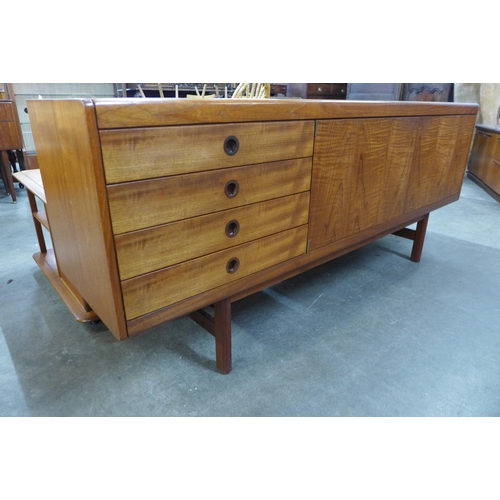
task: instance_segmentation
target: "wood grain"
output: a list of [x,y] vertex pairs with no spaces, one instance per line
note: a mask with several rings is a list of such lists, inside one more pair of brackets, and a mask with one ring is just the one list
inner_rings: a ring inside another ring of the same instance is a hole
[[[127,280],[122,283],[122,288],[127,320],[132,319],[227,283],[233,282],[267,268],[305,253],[307,234],[307,225],[296,228],[245,244],[196,259],[162,270]],[[240,264],[238,270],[231,274],[226,271],[227,262],[235,258],[239,259]]]
[[[115,237],[116,248],[121,280],[126,279],[192,259],[224,249],[232,247],[298,226],[307,224],[309,211],[309,192],[299,194],[202,216],[138,231],[122,234]],[[225,231],[226,225],[231,221],[238,221],[239,230],[234,237],[228,237]]]
[[[150,128],[100,131],[106,179],[108,184],[238,166],[312,156],[314,125],[314,121],[296,121],[294,122],[278,122],[243,124],[229,124]],[[239,141],[238,151],[233,155],[227,155],[224,149],[225,139],[232,136]]]
[[0,150],[6,151],[7,150],[23,149],[23,144],[22,137],[19,125],[17,122],[17,117],[14,113],[12,101],[8,100],[0,101]]
[[[112,185],[108,187],[109,202],[114,233],[119,234],[214,212],[233,208],[310,190],[311,158],[293,160],[217,170],[212,172],[205,172]],[[229,198],[224,194],[225,184],[234,179],[239,183],[239,190],[236,196]]]
[[414,116],[467,114],[475,116],[478,110],[478,104],[415,102],[367,102],[294,99],[262,99],[253,101],[246,99],[222,99],[202,100],[137,98],[113,100],[95,99],[98,125],[101,129],[196,124],[233,123],[264,121],[334,119],[368,117]]
[[314,249],[368,229],[424,206],[459,193],[467,160],[474,118],[469,116],[440,116],[436,117],[389,118],[325,121],[319,122],[316,140],[311,195],[310,249]]

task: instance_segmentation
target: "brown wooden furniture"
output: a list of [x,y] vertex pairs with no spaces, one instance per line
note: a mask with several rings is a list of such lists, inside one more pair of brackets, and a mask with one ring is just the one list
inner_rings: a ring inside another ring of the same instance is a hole
[[443,102],[448,102],[453,101],[453,83],[404,83],[402,93],[401,99],[407,101],[420,101]]
[[[470,104],[329,102],[291,99],[235,100],[83,99],[30,101],[28,105],[46,199],[46,207],[59,279],[81,297],[86,308],[93,311],[119,340],[188,314],[216,337],[216,365],[223,374],[231,370],[230,303],[394,232],[413,241],[412,261],[419,261],[429,212],[458,199],[469,152],[478,106]],[[42,252],[34,257],[42,267],[47,258]],[[214,315],[203,309],[213,304]],[[417,222],[416,230],[407,228]]]
[[453,102],[453,83],[349,83],[347,87],[347,100],[367,100],[394,101],[392,100],[413,101]]
[[473,146],[469,160],[467,175],[495,199],[500,202],[500,126],[476,125],[476,131]]
[[299,97],[305,99],[315,99],[338,100],[345,100],[347,93],[347,83],[287,83],[287,97]]
[[11,158],[15,165],[16,158],[22,168],[24,168],[23,141],[20,126],[16,109],[12,100],[0,100],[0,176],[3,180],[6,191],[11,196],[13,203],[17,202],[11,168]]

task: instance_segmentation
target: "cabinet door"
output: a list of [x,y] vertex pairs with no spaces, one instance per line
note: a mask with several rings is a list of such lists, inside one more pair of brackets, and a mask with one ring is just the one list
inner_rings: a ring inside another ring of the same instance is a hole
[[462,116],[441,116],[437,117],[417,117],[329,120],[318,122],[313,164],[311,195],[309,246],[310,250],[332,243],[454,195],[458,197],[462,182],[474,125],[474,117]]

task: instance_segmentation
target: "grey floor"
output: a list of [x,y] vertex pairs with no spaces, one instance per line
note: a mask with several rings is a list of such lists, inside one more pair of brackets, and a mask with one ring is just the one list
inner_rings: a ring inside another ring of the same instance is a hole
[[213,338],[188,318],[181,318],[118,343],[103,324],[77,324],[31,257],[38,250],[25,190],[17,190],[18,203],[13,205],[0,185],[0,416],[500,416],[500,205],[466,178],[460,200],[431,214],[422,262],[415,264],[408,259],[411,242],[392,235],[334,261],[233,304],[233,371],[224,377],[215,370]]

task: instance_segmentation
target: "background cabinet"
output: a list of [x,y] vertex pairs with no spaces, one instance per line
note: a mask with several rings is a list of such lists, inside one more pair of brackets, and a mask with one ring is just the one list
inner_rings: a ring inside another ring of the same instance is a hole
[[454,87],[452,83],[349,83],[347,89],[347,99],[352,100],[401,101],[421,101],[444,102],[453,102],[453,89]]
[[287,83],[287,97],[309,99],[330,99],[345,100],[347,93],[347,83]]
[[495,199],[500,202],[500,127],[491,127],[484,125],[477,125],[473,146],[469,160],[467,176],[478,184]]

